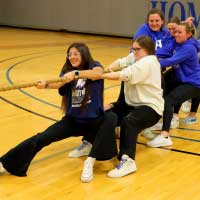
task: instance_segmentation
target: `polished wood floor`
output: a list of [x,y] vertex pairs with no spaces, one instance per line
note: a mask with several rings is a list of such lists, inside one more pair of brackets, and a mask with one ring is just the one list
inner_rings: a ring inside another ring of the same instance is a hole
[[[81,183],[80,178],[83,163],[85,158],[72,159],[67,157],[68,152],[75,147],[80,144],[81,138],[71,138],[52,144],[37,154],[32,163],[28,172],[28,176],[21,178],[6,174],[0,175],[0,200],[23,200],[21,199],[33,200],[37,199],[44,200],[103,200],[127,200],[131,199],[140,200],[185,200],[189,199],[196,200],[200,200],[200,126],[198,124],[178,128],[171,131],[174,144],[171,148],[149,148],[145,146],[146,140],[140,136],[138,140],[136,161],[138,169],[136,173],[120,179],[111,179],[106,176],[107,172],[117,163],[116,159],[104,162],[96,162],[94,170],[94,180],[90,183]],[[69,44],[73,42],[80,41],[84,42],[89,46],[94,57],[101,62],[105,66],[117,58],[127,55],[131,43],[131,39],[67,33],[25,29],[18,29],[6,27],[0,27],[0,87],[20,83],[24,83],[41,79],[48,79],[57,78],[60,70],[65,60],[66,50]],[[61,118],[62,114],[59,109],[60,105],[60,98],[55,90],[38,90],[35,88],[26,88],[28,89],[15,90],[4,92],[0,92],[0,156],[22,140],[43,130],[53,123]],[[119,90],[119,82],[110,81],[106,81],[105,88],[105,103],[112,102],[117,98]],[[180,116],[185,116],[186,114],[180,112]]]

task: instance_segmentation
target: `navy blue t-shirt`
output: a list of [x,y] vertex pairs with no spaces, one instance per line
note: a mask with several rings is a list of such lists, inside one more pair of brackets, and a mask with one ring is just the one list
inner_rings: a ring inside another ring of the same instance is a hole
[[[103,97],[104,81],[102,80],[96,80],[94,81],[80,78],[64,85],[59,90],[60,95],[65,96],[66,96],[67,105],[66,112],[67,115],[75,118],[77,121],[82,122],[86,122],[90,119],[92,118],[96,118],[104,114],[103,101]],[[84,98],[85,94],[85,90],[86,80],[89,84],[89,94],[90,94],[87,100],[87,104],[86,108],[81,108],[81,104]],[[98,62],[96,61],[90,65],[88,69],[92,69],[97,66],[103,66]]]

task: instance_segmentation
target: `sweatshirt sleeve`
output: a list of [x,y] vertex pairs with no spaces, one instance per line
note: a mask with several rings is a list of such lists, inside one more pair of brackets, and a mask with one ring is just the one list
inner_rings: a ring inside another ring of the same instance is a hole
[[145,80],[149,73],[149,64],[147,60],[141,60],[143,61],[138,61],[127,68],[123,69],[120,73],[120,80],[125,81],[129,81],[131,84],[135,84],[140,82],[144,80]]
[[128,66],[133,64],[135,61],[134,55],[135,54],[131,53],[126,57],[125,57],[118,59],[118,62],[121,69],[128,67]]
[[148,24],[147,26],[146,22],[145,24],[142,24],[138,29],[133,36],[133,40],[141,36],[145,36],[143,35],[148,36],[149,36]]
[[172,56],[168,58],[161,60],[160,61],[161,67],[166,67],[176,65],[186,60],[191,57],[194,52],[196,51],[194,47],[192,46],[186,45],[179,48],[182,48],[178,51],[176,51],[176,53]]
[[173,56],[174,44],[172,41],[171,43],[170,43],[165,46],[163,46],[163,47],[156,50],[156,56],[159,58],[168,58],[172,56]]

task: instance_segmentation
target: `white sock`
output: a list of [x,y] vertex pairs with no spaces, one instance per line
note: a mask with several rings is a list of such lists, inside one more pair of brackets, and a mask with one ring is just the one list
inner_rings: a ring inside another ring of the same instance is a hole
[[6,170],[3,166],[1,162],[0,163],[0,173],[2,173],[6,171]]

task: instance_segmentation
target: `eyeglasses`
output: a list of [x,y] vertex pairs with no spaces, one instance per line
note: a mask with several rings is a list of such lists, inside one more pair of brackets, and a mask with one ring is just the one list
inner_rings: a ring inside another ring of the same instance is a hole
[[139,51],[140,50],[144,48],[132,48],[132,51],[135,52]]
[[72,56],[76,56],[74,57],[80,56],[80,53],[79,52],[76,52],[72,53],[67,53],[67,56],[68,58]]

